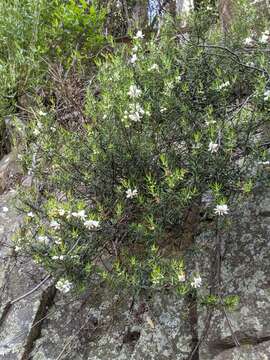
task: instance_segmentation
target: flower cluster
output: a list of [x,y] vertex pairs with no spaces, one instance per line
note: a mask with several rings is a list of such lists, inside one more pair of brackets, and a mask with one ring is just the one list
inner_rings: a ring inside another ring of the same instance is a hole
[[217,152],[219,148],[219,144],[215,143],[213,143],[212,140],[209,144],[208,149],[208,151],[212,153],[216,153]]
[[50,240],[47,236],[43,235],[39,235],[37,238],[37,240],[41,243],[45,243],[43,244],[48,245],[50,242]]
[[84,226],[88,229],[90,230],[94,229],[98,229],[100,226],[100,222],[95,220],[93,220],[89,219],[91,220],[87,220],[84,222]]
[[141,106],[137,103],[133,103],[129,105],[129,111],[125,111],[124,114],[124,119],[129,119],[134,122],[139,122],[145,113],[145,112]]
[[263,44],[268,44],[270,39],[270,32],[268,31],[264,31],[261,35],[261,37],[256,41],[254,33],[253,35],[248,37],[244,40],[244,44],[247,46],[251,46],[256,45],[256,42]]
[[55,220],[52,220],[50,223],[50,227],[56,230],[59,230],[60,228],[60,223]]
[[142,92],[136,85],[131,85],[129,90],[128,95],[133,98],[136,98],[140,96]]
[[261,38],[259,39],[261,43],[266,44],[269,42],[270,35],[269,31],[266,31],[261,34]]
[[[137,62],[138,58],[137,53],[138,49],[138,45],[135,45],[132,49],[132,55],[130,59],[130,63],[134,65]],[[134,37],[135,40],[140,40],[144,38],[144,36],[141,30],[140,29]]]
[[220,204],[216,206],[214,210],[214,212],[215,214],[220,216],[227,215],[229,211],[229,209],[227,205],[225,204]]
[[138,30],[134,38],[137,39],[143,39],[144,37],[144,36],[141,30]]
[[81,220],[85,220],[86,216],[85,210],[79,210],[81,211],[73,212],[72,211],[71,215],[76,218],[79,218]]
[[156,63],[152,65],[148,68],[148,71],[151,71],[149,72],[154,71],[159,71],[159,67]]
[[130,189],[127,189],[126,193],[126,197],[129,199],[131,199],[137,196],[138,194],[138,192],[136,188],[132,190],[133,189],[128,188]]
[[269,89],[265,91],[264,94],[264,101],[268,101],[270,98],[270,89]]
[[179,282],[185,282],[186,278],[185,273],[181,272],[183,273],[178,274],[178,278]]
[[61,260],[61,261],[65,260],[66,256],[67,255],[54,255],[53,257],[52,255],[52,260]]
[[58,290],[64,293],[68,293],[73,287],[73,285],[69,280],[62,278],[60,279],[59,279],[55,286]]
[[201,279],[200,275],[197,275],[196,277],[195,275],[191,283],[191,287],[196,288],[194,289],[201,287],[202,283],[202,279]]

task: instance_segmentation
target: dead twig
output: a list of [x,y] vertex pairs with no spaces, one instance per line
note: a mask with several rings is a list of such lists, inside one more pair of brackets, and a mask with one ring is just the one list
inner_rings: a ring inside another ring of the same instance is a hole
[[29,296],[36,291],[53,276],[49,275],[47,275],[41,282],[32,289],[24,294],[10,301],[4,306],[1,317],[0,318],[0,328],[3,323],[12,306],[13,305],[18,302]]

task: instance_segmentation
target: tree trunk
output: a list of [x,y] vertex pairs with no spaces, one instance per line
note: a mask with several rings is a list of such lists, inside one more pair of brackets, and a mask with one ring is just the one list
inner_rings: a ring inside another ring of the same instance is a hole
[[232,21],[233,15],[233,1],[231,0],[219,0],[218,5],[218,9],[221,22],[222,29],[225,34],[229,29]]
[[148,0],[138,0],[136,1],[136,5],[134,5],[132,12],[132,17],[136,27],[140,28],[144,28],[148,23]]

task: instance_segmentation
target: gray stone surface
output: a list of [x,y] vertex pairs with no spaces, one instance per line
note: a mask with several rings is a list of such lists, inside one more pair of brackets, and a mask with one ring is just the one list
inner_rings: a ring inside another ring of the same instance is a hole
[[[227,348],[234,347],[237,340],[241,344],[257,344],[270,339],[270,267],[270,190],[259,189],[250,201],[238,205],[236,210],[232,215],[232,225],[229,231],[224,233],[219,240],[221,245],[223,257],[221,268],[221,282],[220,295],[222,299],[227,295],[238,295],[240,300],[235,311],[227,312],[228,320],[224,311],[215,311],[207,338],[200,350],[200,360],[209,360]],[[198,242],[208,248],[212,248],[215,237],[214,232],[209,232],[199,237]],[[206,314],[199,308],[199,333],[203,334]],[[209,271],[207,258],[205,255],[204,262],[201,266],[203,270]],[[246,356],[246,350],[240,350],[241,359],[254,359]],[[227,359],[225,356],[216,359]],[[235,355],[238,351],[230,352]],[[229,360],[235,357],[228,357]]]
[[14,183],[20,176],[21,172],[17,163],[16,162],[15,157],[16,159],[15,153],[11,153],[6,155],[0,160],[0,193],[2,193],[7,190],[11,188]]
[[223,352],[214,358],[213,360],[269,360],[270,358],[270,342],[268,341],[257,345],[244,345],[239,348],[230,349]]
[[[36,342],[36,346],[32,354],[34,360],[48,360],[56,358],[63,352],[63,359],[79,359],[92,360],[115,359],[120,360],[131,359],[136,360],[143,359],[150,360],[185,359],[190,350],[191,339],[190,328],[186,317],[187,309],[182,300],[164,295],[156,296],[154,301],[150,300],[146,303],[142,301],[135,304],[132,310],[129,308],[132,300],[125,296],[121,298],[115,294],[113,299],[111,293],[101,289],[96,294],[89,294],[86,303],[76,301],[72,303],[72,299],[58,297],[55,306],[51,309],[52,313],[44,323],[40,339]],[[71,303],[67,304],[70,299]]]
[[31,332],[31,327],[33,323],[40,305],[41,296],[42,290],[36,292],[16,303],[7,311],[7,304],[11,301],[19,297],[29,291],[39,283],[42,277],[42,273],[29,259],[21,258],[15,250],[11,240],[13,234],[19,224],[19,219],[14,209],[13,200],[15,192],[11,191],[0,196],[0,316],[1,320],[0,329],[0,360],[10,360],[23,359],[23,354],[26,352],[29,341],[29,336]]

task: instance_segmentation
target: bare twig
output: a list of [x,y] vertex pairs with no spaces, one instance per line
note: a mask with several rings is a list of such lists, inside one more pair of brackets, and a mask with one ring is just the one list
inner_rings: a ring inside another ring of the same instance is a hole
[[10,310],[12,306],[13,305],[18,302],[22,300],[30,295],[36,291],[53,276],[49,275],[47,275],[41,282],[32,289],[26,293],[13,300],[10,301],[5,305],[0,318],[0,327],[2,324],[6,316]]
[[194,356],[205,339],[210,328],[212,316],[213,314],[213,310],[211,309],[212,310],[208,310],[207,318],[205,327],[202,335],[194,348],[190,354],[187,360],[192,360]]
[[240,347],[241,346],[239,341],[237,337],[236,336],[234,331],[230,320],[225,307],[222,300],[220,296],[219,297],[219,298],[222,304],[222,310],[225,316],[227,322],[233,339],[236,347]]

